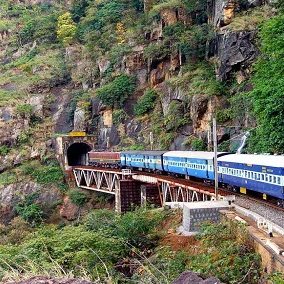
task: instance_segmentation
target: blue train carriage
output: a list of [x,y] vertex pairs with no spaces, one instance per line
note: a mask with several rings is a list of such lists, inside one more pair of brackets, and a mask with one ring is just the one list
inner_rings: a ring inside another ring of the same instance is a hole
[[[190,176],[202,179],[210,180],[214,180],[214,152],[194,151],[169,151],[171,152],[166,152],[163,156],[164,169],[168,172],[179,174],[187,176]],[[218,153],[218,157],[219,157],[228,153]]]
[[246,194],[248,190],[255,191],[262,195],[263,199],[266,199],[270,196],[283,202],[284,196],[284,156],[264,155],[234,154],[224,156],[218,159],[219,175],[219,181],[225,184],[232,185],[242,193]]
[[163,167],[162,154],[166,152],[164,151],[123,151],[125,152],[121,152],[121,163],[123,167],[126,167],[136,169],[150,169],[148,170],[163,172]]

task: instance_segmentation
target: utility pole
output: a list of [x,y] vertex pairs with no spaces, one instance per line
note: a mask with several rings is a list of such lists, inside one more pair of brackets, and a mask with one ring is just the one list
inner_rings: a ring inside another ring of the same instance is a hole
[[214,167],[215,185],[215,197],[217,201],[218,199],[218,172],[217,155],[217,146],[218,148],[217,141],[217,128],[216,117],[214,117],[213,120],[213,136],[214,154]]
[[153,150],[153,142],[154,144],[153,132],[150,132],[149,138],[150,142],[150,149]]
[[110,138],[108,135],[106,138],[106,145],[107,151],[109,149],[110,145]]

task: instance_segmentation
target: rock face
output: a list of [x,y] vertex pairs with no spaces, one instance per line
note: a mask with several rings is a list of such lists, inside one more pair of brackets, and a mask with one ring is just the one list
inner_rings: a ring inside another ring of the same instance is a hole
[[237,1],[231,0],[214,0],[210,2],[209,2],[211,13],[211,21],[216,28],[219,28],[227,25],[231,22],[234,17],[236,8],[237,8]]
[[8,224],[16,215],[15,208],[18,202],[20,202],[24,196],[26,196],[32,193],[38,193],[37,201],[41,206],[43,208],[44,212],[49,214],[56,206],[62,199],[62,195],[60,191],[56,188],[52,186],[46,187],[47,186],[40,185],[34,182],[30,181],[21,181],[5,186],[0,186],[0,223]]
[[73,130],[76,131],[85,131],[86,129],[86,123],[85,112],[83,108],[77,107],[74,113],[74,125]]
[[254,43],[254,41],[256,34],[254,31],[243,31],[239,32],[228,32],[223,34],[219,34],[216,39],[215,43],[216,53],[215,53],[218,59],[218,67],[216,71],[217,77],[222,81],[224,81],[230,77],[232,71],[244,70],[249,67],[258,54],[258,50]]
[[221,281],[214,277],[211,277],[207,279],[203,279],[199,274],[189,271],[185,271],[187,272],[183,272],[173,283],[174,284],[222,284]]

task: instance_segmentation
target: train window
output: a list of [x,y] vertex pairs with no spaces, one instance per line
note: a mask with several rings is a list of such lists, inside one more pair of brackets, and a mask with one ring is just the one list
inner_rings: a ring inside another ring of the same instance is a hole
[[265,179],[265,178],[264,174],[261,174],[261,180],[264,181]]
[[265,177],[265,181],[268,181],[268,175],[266,173]]
[[269,182],[272,182],[272,177],[273,176],[269,175]]
[[277,184],[281,185],[279,184],[281,184],[280,179],[280,177],[277,177]]
[[276,183],[276,178],[277,177],[273,176],[273,183]]

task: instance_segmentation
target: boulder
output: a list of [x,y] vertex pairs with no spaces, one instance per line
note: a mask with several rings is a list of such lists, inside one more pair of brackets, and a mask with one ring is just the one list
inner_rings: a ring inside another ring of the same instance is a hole
[[75,220],[78,216],[80,208],[76,205],[72,203],[69,197],[70,196],[65,196],[63,200],[63,203],[60,208],[60,216],[67,219],[69,221]]
[[183,272],[173,283],[174,284],[222,284],[221,281],[214,277],[212,277],[205,279],[198,274],[190,271],[185,271],[187,272]]
[[215,40],[215,55],[218,59],[218,66],[216,72],[217,78],[222,81],[229,79],[233,71],[246,70],[252,63],[258,55],[259,51],[254,43],[256,32],[254,31],[241,31],[239,32],[227,32],[223,34],[218,34]]

